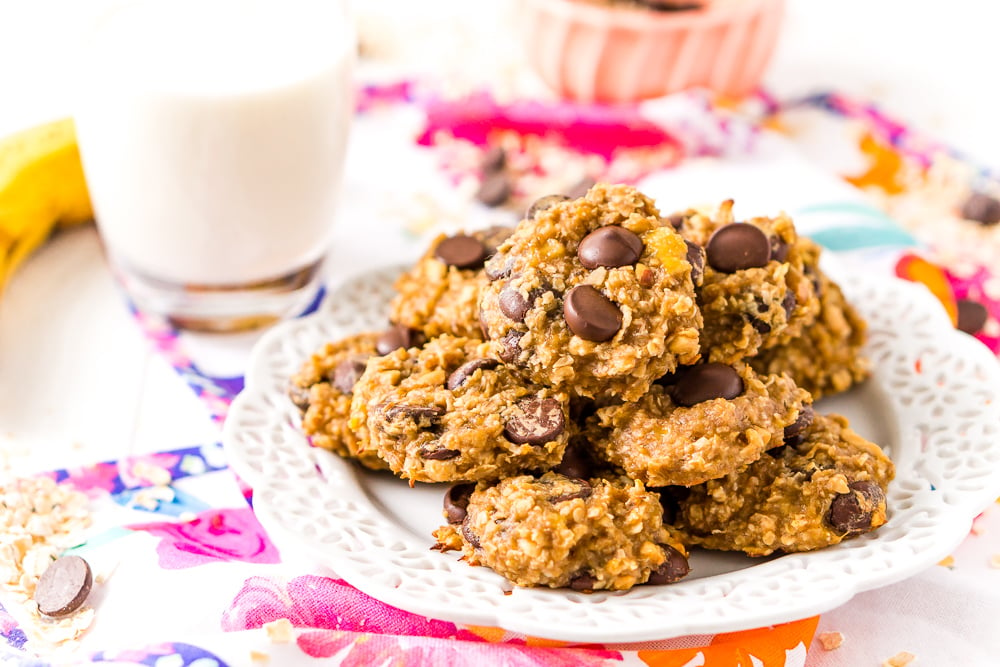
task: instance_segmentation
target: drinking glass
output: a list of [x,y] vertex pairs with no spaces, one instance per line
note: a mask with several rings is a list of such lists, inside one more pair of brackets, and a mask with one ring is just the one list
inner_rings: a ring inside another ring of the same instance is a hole
[[102,241],[117,279],[138,308],[163,315],[176,325],[196,330],[227,331],[258,327],[301,312],[315,297],[336,211],[353,105],[352,72],[356,48],[354,31],[346,3],[333,0],[131,0],[108,10],[89,33],[81,53],[80,89],[74,114],[83,164]]

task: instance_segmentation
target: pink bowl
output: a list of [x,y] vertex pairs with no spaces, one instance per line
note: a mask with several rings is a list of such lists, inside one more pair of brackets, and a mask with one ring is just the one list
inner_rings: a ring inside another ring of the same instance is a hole
[[608,6],[572,0],[521,0],[521,13],[529,59],[545,82],[562,95],[579,101],[624,102],[659,96],[692,87],[705,87],[722,94],[739,98],[757,87],[776,44],[784,9],[784,0],[716,0],[703,8],[676,12],[659,12],[642,8]]

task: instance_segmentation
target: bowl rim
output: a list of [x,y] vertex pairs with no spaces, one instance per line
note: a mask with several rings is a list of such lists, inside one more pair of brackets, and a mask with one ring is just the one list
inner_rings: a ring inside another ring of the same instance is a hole
[[786,0],[709,0],[704,7],[674,12],[662,12],[635,6],[621,6],[605,5],[577,0],[522,0],[523,6],[530,6],[537,11],[544,11],[565,21],[572,21],[602,28],[626,28],[642,31],[661,29],[673,30],[711,26],[751,18],[767,10],[779,11]]

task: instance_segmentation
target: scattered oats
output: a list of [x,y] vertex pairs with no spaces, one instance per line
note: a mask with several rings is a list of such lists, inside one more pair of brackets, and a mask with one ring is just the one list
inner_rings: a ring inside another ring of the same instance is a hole
[[840,647],[844,641],[844,636],[839,632],[834,631],[821,633],[818,637],[820,644],[824,650],[831,651]]
[[950,555],[939,561],[938,565],[944,567],[953,568],[955,564],[955,560],[953,556]]
[[990,559],[990,567],[997,569],[1000,569],[1000,553],[996,554],[993,554]]
[[132,503],[136,506],[152,511],[157,509],[160,503],[171,503],[176,497],[176,493],[170,486],[154,486],[141,489],[133,496]]
[[882,667],[904,667],[912,662],[916,657],[915,655],[905,651],[902,651],[882,662]]
[[265,623],[263,627],[269,640],[273,643],[291,643],[294,639],[294,634],[293,627],[289,619],[285,618],[281,618],[271,622]]
[[270,659],[270,655],[266,652],[255,650],[250,650],[250,658],[251,662],[256,663],[268,663]]
[[168,486],[173,480],[170,471],[162,467],[153,465],[144,461],[136,461],[132,467],[132,474],[138,478],[147,480],[155,486]]
[[60,554],[84,541],[84,533],[92,521],[86,496],[67,485],[58,485],[49,477],[16,479],[0,485],[0,591],[4,596],[4,603],[27,635],[29,649],[41,655],[52,655],[61,650],[68,650],[89,627],[94,619],[94,610],[86,606],[66,618],[54,619],[42,617],[32,597],[40,575]]

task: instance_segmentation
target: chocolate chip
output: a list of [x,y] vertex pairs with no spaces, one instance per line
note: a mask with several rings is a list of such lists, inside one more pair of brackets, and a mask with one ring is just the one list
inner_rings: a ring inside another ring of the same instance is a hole
[[513,260],[499,253],[489,260],[485,266],[485,274],[490,281],[494,281],[501,278],[507,277],[511,274],[513,267]]
[[675,230],[680,230],[686,220],[686,216],[680,213],[676,213],[671,215],[666,219],[671,225]]
[[572,443],[565,449],[561,462],[552,470],[567,477],[579,479],[588,479],[590,476],[591,464],[589,458],[586,453],[580,445],[576,443]]
[[492,369],[500,365],[497,360],[486,358],[481,358],[468,361],[462,365],[450,374],[445,385],[448,389],[453,391],[462,385],[468,379],[473,375],[475,371],[480,369],[485,370]]
[[597,580],[589,573],[585,571],[573,576],[570,580],[569,587],[574,590],[584,592],[592,592]]
[[470,518],[468,515],[463,519],[462,524],[461,533],[466,542],[476,549],[480,548],[480,541],[478,536],[472,529],[470,523]]
[[480,162],[480,167],[484,173],[490,173],[502,171],[506,165],[507,155],[505,150],[499,146],[493,146],[488,149],[481,155]]
[[504,429],[504,436],[513,443],[519,444],[542,445],[555,439],[563,433],[565,426],[565,419],[561,403],[556,398],[547,398],[531,397],[518,401],[507,418]]
[[725,273],[731,273],[746,269],[766,266],[770,259],[771,253],[770,239],[758,228],[748,223],[737,223],[723,226],[712,234],[706,247],[707,262],[716,270]]
[[669,545],[662,545],[666,554],[666,560],[654,571],[649,575],[648,584],[661,585],[673,583],[685,577],[690,571],[690,566],[687,558],[677,549]]
[[577,199],[585,196],[590,189],[597,184],[595,180],[589,177],[584,177],[567,190],[566,195],[571,199]]
[[379,355],[387,355],[398,349],[406,349],[415,345],[418,332],[401,325],[395,325],[384,331],[376,340],[376,350]]
[[444,496],[443,501],[443,505],[446,517],[449,524],[458,524],[463,522],[467,515],[467,509],[470,499],[470,497],[476,486],[474,483],[459,483],[450,487]]
[[797,303],[795,293],[788,290],[782,300],[781,305],[786,315],[786,319],[790,320],[791,318]]
[[962,331],[973,335],[981,331],[987,322],[988,316],[988,311],[985,306],[978,302],[966,299],[961,299],[957,301],[957,328]]
[[308,410],[310,403],[310,387],[303,387],[294,383],[290,383],[288,387],[288,395],[293,404],[302,412]]
[[872,514],[885,500],[884,492],[874,481],[857,481],[849,484],[850,492],[837,495],[832,501],[826,520],[833,529],[841,533],[850,534],[857,534],[867,531],[871,526]]
[[965,219],[978,222],[984,225],[995,225],[1000,222],[1000,200],[984,193],[977,192],[972,194],[964,203],[961,210],[961,215]]
[[582,339],[597,342],[603,342],[612,339],[622,326],[623,317],[619,307],[591,285],[580,285],[567,292],[564,301],[564,318],[570,330]]
[[813,421],[815,416],[814,408],[810,405],[806,404],[800,409],[799,414],[795,422],[785,427],[783,433],[783,440],[785,445],[797,446],[804,441],[806,431]]
[[416,423],[419,428],[425,428],[437,425],[440,421],[440,419],[446,412],[444,408],[436,406],[427,406],[404,404],[396,404],[383,405],[383,413],[386,419],[390,421],[395,421],[402,418],[409,419]]
[[790,247],[785,241],[776,235],[769,238],[771,259],[780,262],[785,262],[787,259]]
[[332,378],[332,385],[341,392],[345,394],[352,394],[355,385],[365,371],[369,355],[354,355],[340,362],[333,371]]
[[693,1],[686,2],[682,0],[636,0],[639,4],[645,6],[651,10],[664,12],[687,11],[701,8],[705,4],[703,0],[701,2]]
[[587,480],[583,479],[576,479],[577,487],[575,490],[551,498],[549,502],[558,503],[576,499],[585,499],[590,497],[593,493],[593,488]]
[[755,317],[751,317],[749,321],[754,330],[760,334],[765,335],[770,333],[772,329],[771,325]]
[[461,453],[459,450],[421,446],[418,451],[419,456],[424,459],[437,461],[450,460],[458,457]]
[[690,407],[704,401],[720,398],[730,400],[737,397],[743,393],[743,382],[737,371],[730,366],[714,362],[689,367],[680,373],[677,380],[670,390],[671,397],[679,406]]
[[499,308],[507,317],[516,322],[523,322],[526,315],[532,305],[527,297],[523,296],[519,290],[512,286],[507,286],[498,294],[498,302]]
[[539,213],[570,199],[567,195],[553,194],[544,196],[534,201],[528,209],[526,213],[526,219],[533,219]]
[[93,581],[90,566],[82,557],[72,555],[59,558],[51,563],[42,574],[35,588],[34,599],[41,614],[52,617],[61,617],[69,615],[81,607],[91,591]]
[[517,330],[511,330],[498,341],[498,355],[503,362],[508,363],[514,363],[518,360],[521,350],[519,343],[525,333]]
[[492,257],[496,252],[498,247],[512,235],[514,228],[507,225],[493,225],[477,233],[476,237],[479,238],[486,249],[487,257]]
[[697,286],[701,285],[703,280],[705,257],[705,251],[698,245],[690,241],[685,240],[687,248],[686,258],[691,266],[691,275],[693,283]]
[[477,269],[483,266],[487,254],[487,250],[483,243],[474,237],[462,234],[443,239],[435,249],[435,256],[444,263],[460,269]]
[[479,187],[476,194],[476,198],[485,205],[491,207],[496,207],[501,205],[507,201],[513,191],[513,184],[508,176],[502,172],[494,172],[485,176]]
[[607,267],[611,268],[632,265],[638,260],[644,247],[641,239],[631,231],[615,225],[611,225],[599,228],[585,236],[580,243],[577,253],[582,265],[586,268],[593,269],[600,267]]

